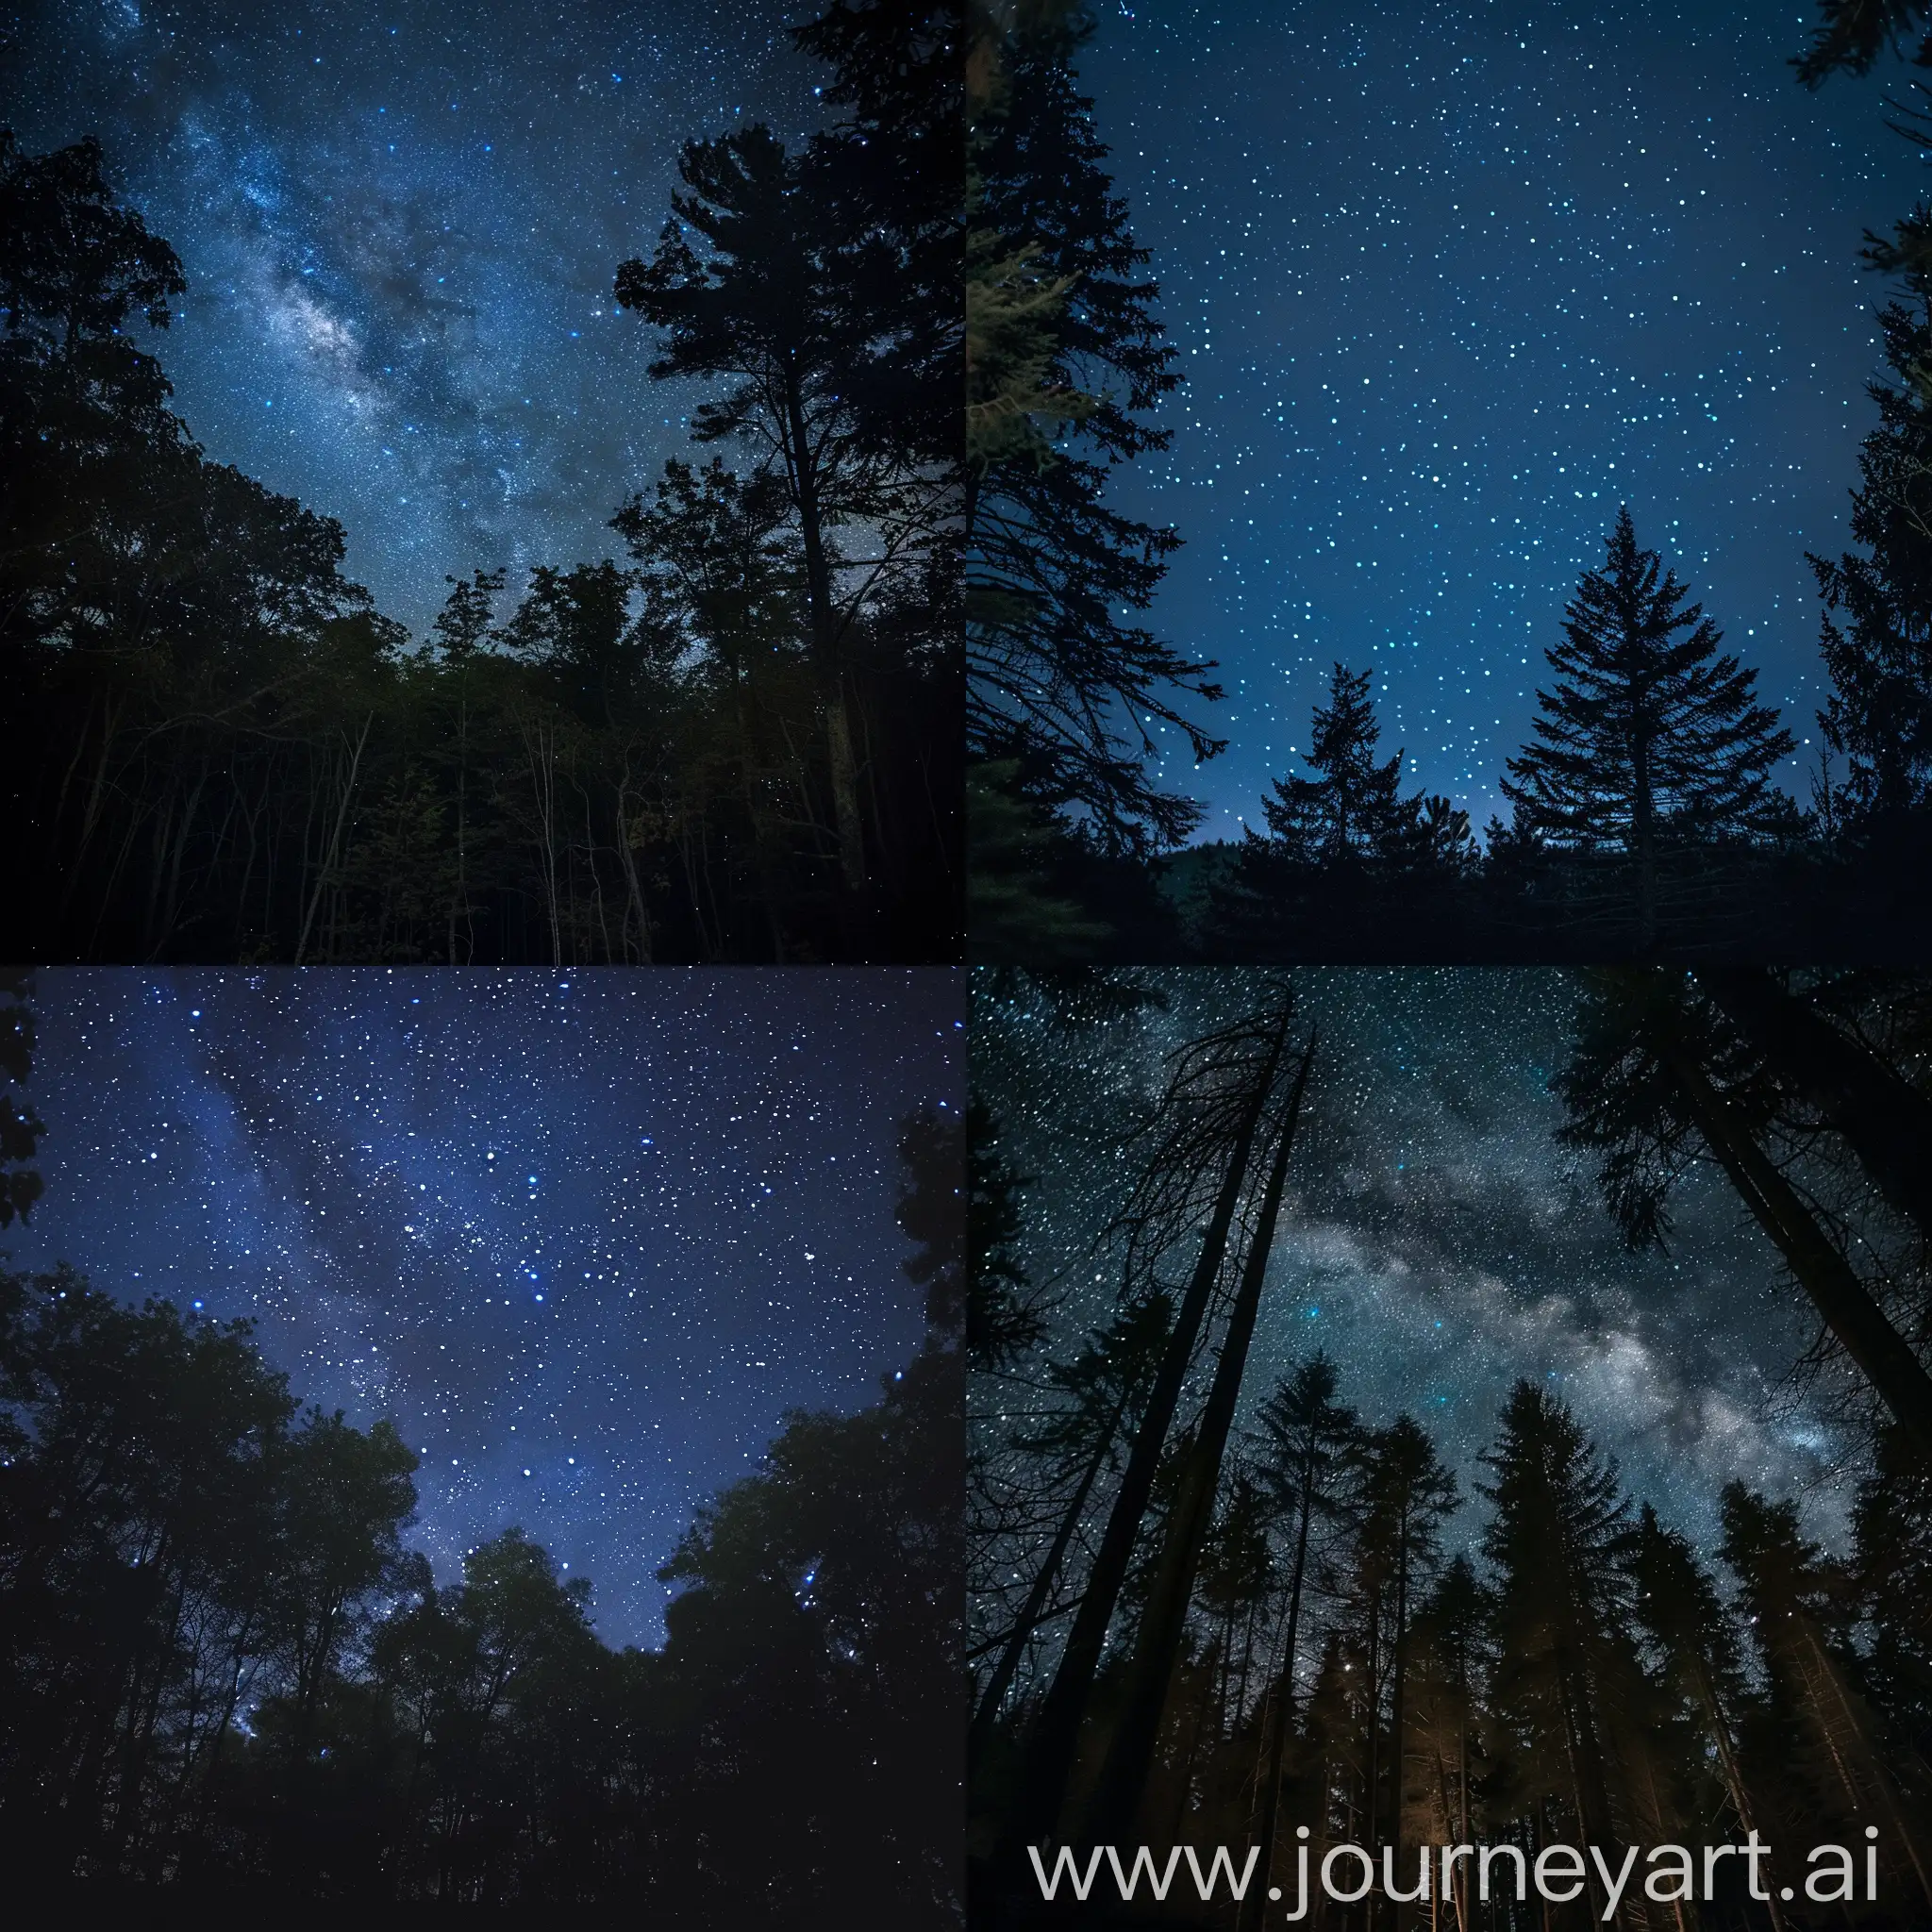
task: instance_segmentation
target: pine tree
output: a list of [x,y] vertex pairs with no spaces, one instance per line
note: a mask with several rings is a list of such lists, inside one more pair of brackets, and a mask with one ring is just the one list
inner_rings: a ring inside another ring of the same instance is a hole
[[1794,808],[1771,782],[1773,768],[1795,747],[1773,710],[1755,700],[1756,673],[1718,649],[1722,635],[1656,553],[1640,549],[1626,508],[1607,541],[1607,566],[1585,574],[1566,612],[1565,640],[1545,654],[1557,680],[1540,691],[1535,741],[1510,761],[1501,788],[1515,808],[1515,833],[1552,850],[1586,857],[1612,855],[1634,869],[1639,944],[1648,950],[1658,937],[1660,862],[1670,847],[1759,841],[1790,828]]
[[1628,1505],[1622,1496],[1615,1469],[1601,1459],[1566,1406],[1542,1389],[1522,1380],[1505,1404],[1499,1441],[1483,1457],[1491,1478],[1483,1488],[1495,1511],[1482,1546],[1496,1573],[1495,1638],[1503,1657],[1493,1695],[1527,1745],[1549,1793],[1562,1797],[1585,1840],[1607,1846],[1619,1836],[1611,1802],[1610,1743],[1602,1700],[1606,1683],[1631,1647],[1632,1588],[1624,1567],[1631,1538]]
[[1402,799],[1400,789],[1401,751],[1383,763],[1375,759],[1380,732],[1370,690],[1372,672],[1349,673],[1339,661],[1332,669],[1327,705],[1313,711],[1311,747],[1303,757],[1317,776],[1288,775],[1277,781],[1262,808],[1268,829],[1283,857],[1297,864],[1313,867],[1387,864],[1404,855],[1417,803]]
[[1902,1426],[1932,1450],[1932,1376],[1810,1202],[1768,1151],[1766,1127],[1777,1112],[1777,1095],[1758,1066],[1716,1026],[1711,1011],[1688,999],[1681,977],[1657,969],[1602,969],[1590,974],[1594,997],[1581,1010],[1577,1048],[1554,1083],[1569,1109],[1558,1141],[1596,1151],[1600,1158],[1599,1183],[1607,1205],[1632,1246],[1657,1244],[1669,1229],[1667,1204],[1671,1191],[1701,1150],[1719,1165],[1843,1351]]
[[[1807,52],[1792,63],[1804,84],[1815,88],[1833,73],[1867,74],[1886,51],[1901,51],[1907,38],[1923,27],[1932,8],[1925,0],[1820,0],[1821,23]],[[1932,64],[1932,36],[1925,38],[1917,53],[1918,65]]]
[[1303,755],[1312,775],[1291,774],[1276,781],[1262,805],[1266,834],[1248,828],[1229,874],[1210,888],[1208,923],[1219,942],[1238,952],[1330,958],[1360,951],[1376,957],[1392,945],[1410,957],[1420,917],[1441,923],[1441,893],[1474,870],[1475,852],[1467,813],[1445,796],[1401,791],[1402,751],[1384,761],[1377,757],[1380,735],[1368,670],[1353,674],[1338,661],[1331,671],[1327,701],[1313,710],[1310,749]]
[[1263,1484],[1286,1532],[1286,1612],[1281,1638],[1281,1659],[1264,1707],[1265,1759],[1257,1786],[1252,1830],[1262,1855],[1249,1902],[1243,1903],[1241,1923],[1244,1930],[1257,1922],[1273,1865],[1287,1744],[1295,1724],[1295,1683],[1305,1632],[1304,1612],[1311,1583],[1310,1562],[1341,1515],[1349,1453],[1360,1432],[1354,1410],[1336,1402],[1339,1372],[1325,1354],[1317,1353],[1282,1379],[1261,1407],[1250,1441]]
[[1139,275],[1148,258],[1134,241],[1070,61],[1091,24],[1069,9],[1045,7],[991,33],[975,54],[987,75],[973,131],[976,441],[966,486],[969,748],[974,758],[1016,759],[1026,793],[1069,819],[1104,852],[1141,856],[1179,842],[1199,818],[1198,806],[1161,788],[1153,771],[1166,733],[1195,761],[1221,748],[1182,708],[1185,697],[1218,698],[1208,664],[1193,660],[1124,616],[1149,606],[1179,538],[1112,510],[1105,501],[1109,471],[1169,441],[1146,416],[1181,380],[1153,306],[1158,290]]
[[1913,1888],[1932,1909],[1932,1848],[1903,1793],[1883,1744],[1881,1724],[1856,1681],[1844,1627],[1849,1621],[1848,1577],[1804,1535],[1794,1501],[1774,1503],[1734,1480],[1722,1492],[1723,1558],[1738,1578],[1740,1601],[1773,1694],[1795,1722],[1804,1768],[1826,1807],[1848,1822],[1874,1814],[1885,1827],[1887,1863],[1902,1858]]
[[[1922,206],[1896,227],[1890,241],[1872,240],[1864,254],[1869,267],[1899,277],[1906,299],[1889,301],[1877,317],[1890,379],[1868,386],[1880,420],[1861,442],[1850,529],[1861,551],[1809,558],[1824,605],[1820,645],[1833,688],[1820,720],[1828,745],[1847,761],[1847,775],[1832,799],[1838,836],[1853,844],[1894,848],[1925,807],[1932,775],[1932,207]],[[1932,124],[1923,112],[1911,112],[1897,126],[1923,149],[1932,144]]]

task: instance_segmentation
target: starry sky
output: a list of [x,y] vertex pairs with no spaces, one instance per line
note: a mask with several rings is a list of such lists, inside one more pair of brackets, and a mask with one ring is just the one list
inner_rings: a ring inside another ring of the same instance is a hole
[[208,453],[345,525],[348,574],[373,590],[380,608],[421,631],[443,598],[446,573],[598,559],[617,548],[604,523],[681,447],[695,391],[648,381],[653,332],[610,301],[617,264],[650,250],[666,217],[679,144],[759,119],[794,142],[812,125],[821,67],[795,55],[782,28],[813,9],[774,0],[656,0],[646,8],[596,0],[564,8],[442,0],[296,0],[263,8],[228,0],[44,0],[12,38],[0,28],[0,95],[28,153],[98,133],[127,197],[179,254],[191,287],[170,331],[142,333],[175,386],[175,406]]
[[102,1291],[255,1322],[257,1341],[299,1396],[365,1425],[390,1416],[421,1459],[414,1541],[446,1580],[459,1573],[461,1551],[517,1523],[592,1584],[595,1628],[611,1644],[660,1641],[666,1589],[654,1576],[702,1501],[751,1471],[792,1407],[857,1411],[919,1345],[923,1295],[900,1272],[898,1124],[920,1105],[958,1107],[964,989],[950,971],[792,969],[557,973],[458,970],[152,973],[71,969],[39,974],[32,1100],[48,1128],[40,1160],[47,1195],[4,1246],[16,1267],[72,1261]]
[[[1396,970],[1297,973],[1300,1011],[1321,1041],[1241,1396],[1245,1418],[1298,1357],[1324,1347],[1341,1368],[1341,1397],[1379,1426],[1407,1409],[1431,1432],[1469,1502],[1507,1391],[1523,1375],[1558,1391],[1600,1446],[1622,1463],[1626,1488],[1707,1550],[1716,1544],[1718,1491],[1732,1477],[1801,1501],[1810,1531],[1832,1541],[1844,1533],[1854,1447],[1836,1413],[1841,1383],[1794,1374],[1816,1326],[1778,1274],[1774,1252],[1716,1174],[1696,1175],[1674,1196],[1671,1253],[1627,1251],[1597,1199],[1591,1166],[1551,1138],[1562,1113],[1547,1084],[1565,1059],[1574,983],[1553,972]],[[1248,1009],[1258,978],[1228,969],[1142,975],[1173,993],[1169,1011],[1071,1034],[1016,1005],[977,1004],[974,1030],[974,1076],[1001,1119],[1001,1151],[1028,1177],[1032,1276],[1064,1284],[1068,1331],[1107,1318],[1118,1285],[1118,1268],[1091,1245],[1136,1172],[1116,1138],[1134,1108],[1158,1096],[1166,1052]],[[1479,1501],[1458,1513],[1452,1541],[1473,1545],[1487,1514]]]
[[1079,69],[1139,241],[1149,247],[1186,386],[1162,408],[1175,442],[1119,486],[1120,506],[1187,539],[1155,610],[1162,633],[1222,662],[1228,701],[1207,709],[1228,752],[1168,780],[1210,807],[1200,837],[1233,837],[1275,775],[1295,769],[1332,662],[1374,670],[1385,757],[1402,747],[1409,784],[1450,792],[1480,826],[1498,808],[1502,760],[1524,741],[1565,602],[1627,501],[1641,542],[1665,553],[1805,741],[1779,779],[1807,802],[1823,689],[1815,589],[1804,554],[1842,549],[1858,441],[1876,419],[1863,388],[1879,365],[1872,312],[1884,291],[1857,262],[1864,229],[1888,230],[1924,189],[1923,162],[1883,125],[1885,96],[1907,92],[1903,62],[1807,93],[1786,64],[1808,41],[1816,9],[1790,0],[1378,0],[1341,9],[1307,0],[1108,0]]

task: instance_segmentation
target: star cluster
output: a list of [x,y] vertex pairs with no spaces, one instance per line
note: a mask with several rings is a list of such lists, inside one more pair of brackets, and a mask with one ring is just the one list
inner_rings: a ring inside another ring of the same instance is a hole
[[1169,778],[1209,805],[1203,837],[1236,836],[1272,779],[1297,770],[1331,663],[1373,669],[1386,757],[1401,747],[1407,784],[1449,792],[1484,824],[1507,758],[1524,742],[1566,601],[1626,502],[1641,542],[1662,552],[1750,664],[1801,741],[1779,781],[1807,800],[1824,688],[1815,585],[1804,557],[1842,549],[1858,440],[1873,425],[1879,286],[1857,263],[1861,238],[1907,213],[1925,178],[1914,150],[1885,128],[1884,96],[1906,92],[1902,68],[1807,92],[1790,70],[1816,11],[1762,0],[1657,9],[1621,0],[1530,7],[1522,0],[1385,0],[1368,8],[1115,0],[1079,64],[1187,380],[1163,411],[1174,445],[1116,486],[1121,506],[1186,538],[1155,614],[1184,649],[1219,659],[1229,697],[1207,721],[1233,743],[1216,762]]
[[[1341,1397],[1379,1426],[1407,1410],[1428,1429],[1471,1500],[1505,1395],[1520,1376],[1554,1389],[1622,1469],[1626,1488],[1707,1548],[1716,1542],[1718,1491],[1730,1479],[1803,1499],[1814,1532],[1834,1537],[1844,1528],[1850,1440],[1835,1417],[1840,1387],[1796,1369],[1816,1330],[1765,1241],[1719,1175],[1699,1173],[1677,1191],[1669,1252],[1630,1252],[1597,1198],[1591,1166],[1553,1139],[1563,1111],[1548,1084],[1564,1060],[1576,988],[1558,973],[1412,970],[1298,974],[1299,1037],[1315,1028],[1319,1049],[1241,1396],[1245,1417],[1300,1357],[1324,1348],[1341,1366]],[[1001,1152],[1033,1184],[1025,1192],[1029,1274],[1067,1294],[1066,1332],[1107,1319],[1119,1287],[1113,1249],[1095,1241],[1139,1169],[1120,1132],[1159,1095],[1170,1051],[1259,1003],[1254,976],[1197,968],[1159,978],[1173,998],[1169,1010],[1070,1035],[1041,1012],[982,999],[974,1021],[974,1074],[1001,1122]],[[1457,1518],[1465,1537],[1481,1525],[1481,1506]]]
[[191,287],[168,334],[143,337],[175,385],[175,405],[209,453],[345,524],[350,575],[371,587],[382,609],[421,631],[443,597],[445,574],[604,558],[617,547],[604,522],[685,444],[691,395],[647,379],[651,333],[611,301],[619,261],[650,250],[667,216],[680,143],[760,119],[793,142],[812,124],[822,72],[792,50],[773,0],[724,8],[674,0],[641,9],[602,3],[554,10],[415,0],[381,7],[306,0],[254,10],[198,0],[56,0],[6,50],[11,123],[29,153],[98,133],[131,201],[180,255]]
[[49,1129],[41,1153],[47,1195],[9,1244],[14,1266],[74,1264],[116,1296],[162,1298],[218,1321],[244,1317],[296,1394],[363,1426],[391,1416],[420,1460],[417,1542],[451,1578],[464,1550],[517,1523],[596,1586],[592,1613],[607,1642],[657,1641],[666,1591],[655,1577],[700,1503],[752,1469],[791,1408],[859,1409],[919,1343],[922,1294],[901,1273],[899,1123],[921,1105],[954,1108],[964,1024],[958,976],[945,971],[664,971],[558,974],[443,970],[239,974],[56,970],[39,975],[33,1100]]

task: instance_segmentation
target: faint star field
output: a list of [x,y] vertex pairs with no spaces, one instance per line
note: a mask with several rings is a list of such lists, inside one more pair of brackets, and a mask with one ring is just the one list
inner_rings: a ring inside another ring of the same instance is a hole
[[1385,757],[1402,747],[1408,785],[1451,793],[1479,827],[1498,809],[1502,761],[1524,742],[1564,604],[1627,501],[1641,542],[1665,553],[1801,741],[1778,779],[1807,804],[1825,681],[1816,649],[1820,606],[1804,553],[1842,549],[1858,441],[1877,418],[1863,389],[1880,366],[1873,313],[1886,291],[1857,261],[1864,230],[1887,231],[1924,190],[1924,165],[1882,122],[1912,74],[1903,62],[1807,93],[1786,64],[1809,40],[1817,9],[1760,1],[1682,7],[1387,0],[1365,8],[1114,0],[1078,64],[1187,381],[1162,408],[1174,448],[1120,472],[1113,501],[1187,539],[1154,610],[1157,626],[1188,652],[1219,659],[1228,698],[1202,714],[1230,749],[1197,771],[1177,760],[1165,780],[1210,806],[1201,837],[1235,837],[1273,778],[1306,768],[1309,715],[1335,660],[1374,673]]
[[910,1249],[893,1216],[905,1176],[895,1149],[902,1119],[921,1106],[958,1108],[964,990],[946,969],[853,972],[790,969],[550,974],[447,969],[243,973],[49,970],[37,976],[38,1040],[30,1092],[44,1122],[45,1198],[0,1250],[19,1268],[70,1261],[118,1299],[162,1298],[218,1321],[244,1318],[295,1395],[365,1426],[390,1416],[419,1458],[420,1520],[408,1536],[450,1580],[464,1550],[517,1523],[593,1584],[595,1627],[610,1643],[660,1641],[666,1588],[655,1578],[700,1504],[750,1471],[791,1408],[858,1410],[919,1346],[923,1293],[900,1271]]

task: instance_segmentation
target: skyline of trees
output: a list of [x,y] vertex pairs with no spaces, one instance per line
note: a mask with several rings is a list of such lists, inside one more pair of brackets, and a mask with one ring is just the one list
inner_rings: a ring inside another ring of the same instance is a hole
[[454,558],[450,599],[426,638],[412,639],[343,575],[341,526],[209,459],[171,408],[168,381],[135,327],[166,328],[188,280],[175,253],[119,200],[96,142],[33,158],[0,134],[0,747],[14,825],[0,908],[0,952],[38,958],[552,963],[943,958],[960,946],[958,313],[935,294],[959,239],[956,19],[947,7],[835,5],[794,38],[827,67],[828,123],[790,153],[763,127],[683,146],[670,237],[651,258],[610,262],[617,300],[656,335],[653,376],[701,385],[691,450],[652,480],[607,479],[625,558],[533,567],[524,586]]
[[[1487,1450],[1459,1478],[1412,1412],[1368,1423],[1348,1403],[1351,1363],[1303,1350],[1222,1416],[1248,1369],[1249,1299],[1265,1271],[1303,1078],[1334,1086],[1311,1131],[1331,1136],[1379,1097],[1341,1046],[1293,1067],[1294,982],[1255,972],[1227,977],[1218,1017],[1195,1022],[1141,1098],[1075,1010],[1060,1020],[1063,1048],[1114,1101],[1120,1174],[1097,1239],[1057,1188],[1043,1194],[1001,1134],[1002,1110],[1024,1107],[1031,1148],[1080,1097],[979,1087],[968,1216],[978,1318],[969,1310],[973,1589],[968,1641],[979,1702],[970,1765],[975,1924],[1044,1925],[1025,1846],[1259,1844],[1279,1883],[1300,1844],[1385,1847],[1410,1891],[1420,1846],[1716,1843],[1757,1828],[1774,1847],[1773,1881],[1803,1887],[1802,1848],[1880,1827],[1881,1905],[1851,1904],[1851,1924],[1903,1928],[1932,1909],[1932,1638],[1923,1510],[1932,1494],[1932,1406],[1899,1387],[1847,1312],[1857,1298],[1922,1384],[1931,1326],[1916,1179],[1924,1133],[1924,975],[1621,969],[1588,974],[1566,1064],[1553,1073],[1567,1141],[1592,1160],[1610,1224],[1636,1245],[1668,1232],[1668,1195],[1697,1161],[1714,1165],[1819,1323],[1807,1374],[1846,1434],[1853,1507],[1835,1550],[1808,1535],[1795,1500],[1732,1480],[1712,1499],[1720,1533],[1702,1548],[1631,1488],[1552,1384],[1524,1377],[1497,1393]],[[1317,1907],[1327,1932],[1598,1924],[1601,1897],[1537,1917],[1457,1889],[1444,1917],[1375,1888],[1361,1906]],[[1613,1921],[1632,1932],[1718,1923],[1783,1931],[1846,1921],[1807,1899],[1747,1907],[1740,1880],[1712,1918],[1626,1896]],[[984,975],[980,998],[1034,1008],[1049,991]],[[1259,1907],[1224,1904],[1188,1923],[1253,1926]]]
[[[963,1130],[929,1107],[902,1122],[896,1217],[912,1251],[900,1269],[924,1298],[927,1340],[864,1409],[789,1413],[755,1468],[701,1507],[657,1574],[673,1588],[660,1647],[612,1649],[591,1627],[591,1590],[514,1524],[465,1553],[459,1578],[439,1581],[412,1539],[417,1459],[387,1418],[363,1426],[300,1403],[241,1323],[115,1297],[63,1265],[36,1276],[0,1268],[0,1843],[23,1906],[158,1907],[639,1911],[680,1927],[959,1923],[962,1404]],[[26,1056],[8,1052],[8,1080],[25,1084]]]
[[[1932,855],[1932,652],[1926,643],[1928,331],[1932,219],[1923,208],[1865,249],[1866,264],[1904,284],[1879,315],[1890,379],[1869,385],[1880,420],[1862,443],[1850,534],[1862,550],[1809,560],[1823,602],[1821,753],[1801,799],[1777,780],[1796,743],[1709,624],[1674,625],[1689,595],[1619,518],[1607,571],[1586,572],[1555,643],[1525,746],[1493,753],[1511,816],[1474,831],[1455,798],[1398,791],[1401,767],[1377,752],[1368,670],[1339,662],[1315,710],[1307,769],[1277,774],[1242,838],[1194,843],[1204,808],[1168,775],[1182,746],[1195,766],[1224,747],[1202,654],[1120,621],[1148,609],[1184,529],[1116,524],[1082,549],[1015,525],[1040,583],[1012,567],[999,517],[969,531],[971,944],[977,959],[1524,960],[1612,958],[1913,957],[1929,936],[1923,907],[1906,884]],[[1083,9],[1049,6],[987,29],[975,151],[1036,141],[1080,187],[1092,235],[1104,213],[1108,254],[1083,258],[1053,197],[977,198],[969,275],[969,444],[976,487],[1077,494],[1098,518],[1109,470],[1172,440],[1155,410],[1178,374],[1154,384],[1125,352],[1167,356],[1152,282],[1073,65],[1095,23]],[[1923,7],[1874,10],[1825,0],[1812,47],[1791,63],[1806,85],[1867,69],[1924,22]],[[1143,413],[1131,442],[1096,434],[1105,398]],[[1007,75],[1045,58],[1065,70],[1053,90],[1010,88]],[[1923,100],[1889,124],[1924,148],[1932,139]],[[1095,619],[1074,653],[1069,618],[1083,587]],[[1647,671],[1630,646],[1648,625],[1655,633]],[[1673,773],[1651,772],[1653,743],[1677,758]],[[1131,538],[1138,575],[1123,575],[1116,550]],[[1119,807],[1139,786],[1141,810],[1125,825]],[[1143,277],[1128,291],[1114,281],[1129,265]]]

